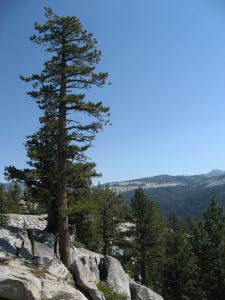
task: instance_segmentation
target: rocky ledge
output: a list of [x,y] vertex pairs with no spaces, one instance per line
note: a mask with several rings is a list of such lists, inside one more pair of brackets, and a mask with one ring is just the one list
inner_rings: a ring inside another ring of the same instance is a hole
[[47,224],[47,215],[45,214],[38,215],[18,214],[5,214],[5,215],[7,219],[7,223],[9,226],[23,228],[30,228],[43,230],[46,228]]
[[[44,231],[37,229],[24,229],[16,227],[9,227],[7,228],[0,228],[0,299],[17,300],[101,300],[105,300],[104,294],[98,290],[97,286],[99,282],[104,282],[106,286],[110,288],[119,294],[123,294],[127,300],[163,300],[163,298],[149,289],[133,281],[124,271],[119,261],[112,257],[99,254],[83,249],[71,247],[71,254],[73,263],[70,271],[63,265],[59,259],[55,258],[54,247],[55,240],[53,235]],[[24,245],[20,252],[20,257],[16,257],[16,245],[20,245],[24,240]]]

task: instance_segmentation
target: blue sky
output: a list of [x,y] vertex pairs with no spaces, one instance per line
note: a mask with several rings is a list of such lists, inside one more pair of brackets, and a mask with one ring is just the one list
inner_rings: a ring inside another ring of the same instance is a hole
[[28,75],[39,72],[46,57],[41,47],[31,43],[28,38],[33,32],[33,21],[44,21],[43,6],[51,6],[57,15],[77,15],[86,29],[94,34],[103,53],[99,70],[109,72],[112,85],[99,90],[90,91],[88,95],[96,100],[101,100],[111,108],[111,115],[112,126],[107,128],[97,137],[93,147],[88,153],[91,159],[97,163],[97,170],[103,174],[101,182],[123,180],[162,174],[192,174],[205,173],[214,168],[225,169],[225,4],[223,0],[116,0],[112,1],[98,0],[47,0],[0,0],[0,71],[1,93],[0,128],[1,145],[0,150],[0,181],[4,181],[3,170],[5,165],[14,165],[20,168],[24,167],[27,159],[23,144],[26,136],[37,130],[39,112],[34,102],[26,94],[29,85],[19,80],[19,74]]

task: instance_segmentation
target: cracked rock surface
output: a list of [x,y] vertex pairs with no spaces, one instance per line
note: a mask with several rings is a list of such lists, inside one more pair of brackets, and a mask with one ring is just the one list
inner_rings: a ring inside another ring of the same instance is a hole
[[[75,288],[73,279],[71,274],[59,259],[52,259],[54,256],[54,245],[52,235],[41,231],[36,231],[30,232],[23,229],[13,227],[8,229],[0,228],[0,297],[11,300],[58,300],[62,299],[69,300],[88,300],[80,291]],[[16,257],[16,252],[14,244],[21,245],[23,240],[25,240],[24,247],[20,253],[20,257]],[[29,239],[33,237],[33,241]]]
[[[26,230],[18,227],[10,227],[8,228],[0,228],[0,298],[11,300],[96,300],[105,300],[103,293],[98,290],[97,285],[100,281],[104,281],[107,286],[116,292],[125,295],[128,300],[163,300],[163,298],[148,288],[133,281],[124,271],[119,261],[112,257],[99,254],[88,250],[71,247],[72,265],[71,272],[64,266],[60,260],[54,258],[54,247],[55,239],[53,235],[44,231],[31,229]],[[24,240],[24,246],[21,250],[20,257],[16,257],[16,252],[15,245],[21,245]]]

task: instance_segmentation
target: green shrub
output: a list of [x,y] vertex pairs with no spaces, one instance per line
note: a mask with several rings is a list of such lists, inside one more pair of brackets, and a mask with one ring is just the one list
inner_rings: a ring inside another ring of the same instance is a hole
[[74,242],[74,246],[77,248],[85,248],[85,245],[81,242],[79,240],[75,240]]
[[9,218],[7,218],[9,217],[1,213],[0,214],[0,226],[2,226],[3,227],[8,225]]
[[126,295],[124,294],[119,294],[115,292],[110,288],[106,286],[103,282],[101,282],[97,284],[97,286],[98,290],[102,292],[104,295],[106,299],[107,300],[126,300]]

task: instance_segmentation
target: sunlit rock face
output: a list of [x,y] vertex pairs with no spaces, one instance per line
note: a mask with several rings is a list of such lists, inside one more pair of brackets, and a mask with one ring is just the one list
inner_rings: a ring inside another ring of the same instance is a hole
[[[124,271],[119,261],[112,257],[106,256],[83,249],[79,249],[71,246],[72,267],[70,271],[64,266],[60,260],[55,258],[58,254],[54,235],[38,229],[26,229],[15,227],[10,227],[6,228],[0,228],[0,299],[17,300],[93,300],[105,300],[104,294],[98,290],[97,285],[99,282],[103,282],[117,293],[125,295],[127,300],[163,300],[162,297],[155,293],[151,290],[133,281]],[[18,258],[16,248],[21,247]]]
[[[64,266],[60,260],[54,258],[54,235],[38,230],[27,230],[14,227],[9,228],[0,228],[0,298],[4,298],[10,300],[44,300],[53,299],[82,300],[88,300],[80,291],[75,288],[74,282],[71,274],[68,269]],[[20,246],[24,240],[24,245],[19,252],[19,257],[16,256],[16,250],[15,245]]]

